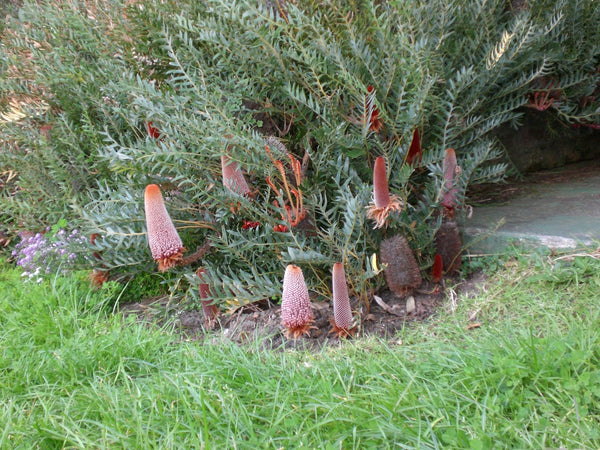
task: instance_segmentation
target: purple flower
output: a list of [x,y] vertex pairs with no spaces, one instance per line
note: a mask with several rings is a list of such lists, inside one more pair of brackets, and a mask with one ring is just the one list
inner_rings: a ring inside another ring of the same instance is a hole
[[62,228],[54,233],[49,226],[45,234],[39,233],[32,235],[20,234],[21,240],[15,247],[12,254],[16,259],[17,265],[23,268],[23,277],[32,280],[41,281],[40,273],[52,274],[58,271],[64,274],[82,267],[90,267],[92,260],[87,241],[76,229],[69,234]]

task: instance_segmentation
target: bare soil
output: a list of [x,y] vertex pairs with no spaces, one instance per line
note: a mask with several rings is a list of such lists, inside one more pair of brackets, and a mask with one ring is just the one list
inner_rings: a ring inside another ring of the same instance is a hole
[[[331,327],[330,321],[333,314],[331,302],[313,302],[314,326],[309,335],[295,340],[286,338],[281,324],[280,306],[268,300],[263,300],[246,305],[230,313],[221,315],[217,323],[211,330],[206,328],[202,311],[187,308],[166,298],[153,298],[145,301],[120,305],[120,311],[126,316],[133,315],[152,326],[171,325],[183,340],[206,341],[227,339],[243,344],[250,344],[256,341],[270,348],[296,348],[316,351],[326,346],[339,345],[340,339],[330,333]],[[355,336],[376,336],[384,340],[393,341],[397,339],[398,332],[405,326],[418,321],[433,320],[455,303],[458,295],[470,295],[478,292],[487,278],[483,273],[477,273],[464,280],[447,280],[438,286],[426,281],[413,294],[415,310],[407,312],[407,300],[411,297],[399,298],[387,289],[377,293],[383,304],[384,308],[374,300],[370,303],[368,312],[365,304],[354,302],[353,307],[357,315],[358,322]],[[453,287],[444,289],[444,285]]]

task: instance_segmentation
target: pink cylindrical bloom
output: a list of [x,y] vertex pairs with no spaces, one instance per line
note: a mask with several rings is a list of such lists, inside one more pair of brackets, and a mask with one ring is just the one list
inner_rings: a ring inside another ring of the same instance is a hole
[[383,156],[376,157],[373,172],[374,203],[377,208],[384,208],[388,206],[390,202],[389,188],[387,180],[386,162]]
[[177,231],[173,224],[164,204],[163,198],[159,187],[154,184],[149,184],[145,190],[145,199],[144,197],[148,240],[153,258],[158,262],[158,267],[159,271],[166,271],[182,260],[183,251],[185,250]]
[[340,337],[344,337],[353,333],[353,320],[348,291],[344,268],[343,264],[338,262],[334,264],[332,271],[333,314],[334,313],[332,332]]
[[249,196],[251,192],[243,173],[236,162],[231,160],[228,156],[222,154],[221,160],[223,184],[230,192],[244,196]]
[[380,156],[376,158],[373,171],[373,202],[367,207],[367,217],[375,221],[375,229],[383,227],[385,225],[390,212],[395,211],[401,211],[402,205],[401,199],[395,195],[390,195],[387,178],[386,163],[384,156]]
[[311,328],[314,317],[312,312],[311,303],[308,291],[301,268],[291,264],[286,267],[283,283],[283,287],[281,309],[281,317],[283,326],[286,327],[286,336],[296,338],[304,334],[308,334]]

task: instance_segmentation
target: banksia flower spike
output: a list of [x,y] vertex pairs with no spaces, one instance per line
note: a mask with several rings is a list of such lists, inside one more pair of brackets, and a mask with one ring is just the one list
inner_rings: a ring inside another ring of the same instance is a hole
[[161,192],[158,186],[154,184],[149,184],[145,190],[145,209],[148,239],[149,244],[153,258],[158,262],[158,267],[159,271],[163,272],[173,267],[182,261],[182,257],[184,249],[182,242],[176,230],[166,209]]
[[458,192],[458,188],[456,186],[456,178],[461,172],[460,166],[458,166],[455,151],[451,148],[446,150],[443,162],[443,167],[444,181],[442,201],[441,204],[444,209],[444,215],[449,218],[454,217],[454,212],[458,202],[457,196]]
[[199,297],[200,295],[202,309],[205,321],[205,327],[210,329],[214,327],[216,323],[219,310],[217,306],[209,300],[210,296],[210,291],[209,284],[202,282],[204,276],[206,272],[204,268],[199,268],[196,273],[199,277],[201,281],[199,284]]
[[332,322],[332,328],[331,332],[338,337],[346,337],[353,334],[356,330],[356,327],[353,327],[353,320],[345,274],[344,268],[342,263],[335,263],[332,272],[333,311],[334,315]]
[[309,334],[310,329],[314,328],[312,325],[314,318],[312,311],[310,299],[307,287],[300,267],[293,265],[288,265],[285,272],[283,283],[283,287],[281,309],[281,315],[282,323],[286,330],[285,335],[295,339],[305,334]]
[[392,193],[390,196],[387,178],[385,157],[379,156],[375,162],[373,174],[373,202],[367,208],[367,218],[371,219],[375,221],[374,229],[381,228],[385,225],[390,212],[395,211],[401,212],[403,204],[401,199]]
[[244,196],[251,196],[251,190],[247,183],[243,173],[235,161],[231,161],[229,157],[222,154],[221,159],[222,172],[223,186],[233,193]]

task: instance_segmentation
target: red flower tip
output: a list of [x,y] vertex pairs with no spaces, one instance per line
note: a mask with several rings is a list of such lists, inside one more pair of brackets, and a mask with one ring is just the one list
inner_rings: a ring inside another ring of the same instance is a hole
[[352,327],[353,321],[352,313],[349,298],[347,285],[344,268],[342,263],[335,263],[332,270],[333,311],[334,315],[332,323],[333,327],[331,331],[339,337],[345,337],[351,335],[355,331],[355,327]]
[[413,131],[413,136],[409,150],[407,155],[406,160],[408,164],[412,165],[413,161],[417,163],[421,162],[422,156],[422,152],[420,140],[420,134],[418,128],[415,128],[414,133]]
[[278,224],[274,226],[273,229],[276,232],[284,232],[282,233],[288,232],[288,227],[284,225]]
[[441,281],[443,269],[443,260],[441,255],[440,254],[436,254],[434,258],[434,261],[432,269],[432,282],[437,283]]
[[374,89],[372,85],[368,85],[367,87],[367,91],[370,93],[371,93],[375,90]]
[[149,136],[156,139],[160,138],[161,134],[160,132],[157,128],[153,126],[153,122],[151,121],[147,121],[146,124],[146,128]]
[[311,328],[314,317],[312,312],[310,299],[308,291],[301,268],[291,264],[286,267],[283,283],[281,310],[282,325],[286,328],[286,337],[296,338],[306,334],[308,335]]
[[250,196],[251,192],[243,173],[235,161],[231,161],[229,157],[222,154],[221,159],[223,186],[231,192],[243,196]]
[[260,226],[260,222],[256,221],[252,221],[244,220],[243,223],[242,228],[245,229],[252,229],[256,228]]
[[151,184],[146,187],[144,200],[148,240],[153,258],[158,262],[158,267],[159,271],[165,271],[173,267],[181,261],[184,249],[182,242],[176,230],[166,209],[160,189],[156,184]]

